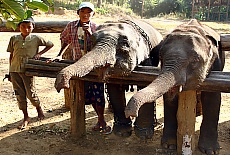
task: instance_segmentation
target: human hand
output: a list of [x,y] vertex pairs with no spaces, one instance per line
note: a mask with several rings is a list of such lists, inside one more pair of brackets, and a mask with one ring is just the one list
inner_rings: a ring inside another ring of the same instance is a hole
[[63,59],[62,58],[61,56],[58,56],[47,60],[46,59],[46,63],[57,62]]
[[39,54],[34,55],[33,59],[38,60],[40,59],[41,55],[42,54],[37,53]]
[[91,35],[92,33],[90,26],[88,23],[83,23],[82,27],[84,31],[85,31],[89,34]]

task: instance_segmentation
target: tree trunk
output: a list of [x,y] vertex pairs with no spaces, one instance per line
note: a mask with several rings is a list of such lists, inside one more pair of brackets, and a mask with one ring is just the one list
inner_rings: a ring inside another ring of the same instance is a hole
[[100,8],[101,8],[102,0],[98,0],[97,7]]

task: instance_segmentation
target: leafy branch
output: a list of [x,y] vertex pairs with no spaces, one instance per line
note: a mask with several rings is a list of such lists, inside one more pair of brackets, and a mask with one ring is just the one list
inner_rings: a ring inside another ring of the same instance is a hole
[[19,22],[32,16],[33,14],[33,10],[38,10],[38,9],[44,12],[47,12],[50,8],[51,10],[55,9],[53,7],[54,3],[53,0],[0,0],[0,24],[4,21],[2,20],[6,20],[6,27],[16,29]]

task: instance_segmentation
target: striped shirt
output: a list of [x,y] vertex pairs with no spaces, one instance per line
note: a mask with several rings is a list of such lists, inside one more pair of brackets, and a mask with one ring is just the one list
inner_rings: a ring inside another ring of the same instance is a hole
[[[63,31],[60,36],[61,42],[64,43],[69,44],[69,47],[71,50],[72,59],[75,60],[79,60],[83,55],[82,51],[81,50],[81,44],[79,42],[78,33],[78,29],[80,26],[80,20],[76,20],[76,21],[69,22]],[[88,52],[91,48],[92,42],[90,40],[90,36],[87,36],[87,46]],[[96,31],[96,24],[92,22],[90,22],[90,26],[92,33]]]

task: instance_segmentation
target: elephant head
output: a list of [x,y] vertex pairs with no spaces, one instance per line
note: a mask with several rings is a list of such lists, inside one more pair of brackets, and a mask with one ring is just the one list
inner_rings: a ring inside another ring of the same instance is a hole
[[104,67],[104,78],[111,76],[113,74],[120,76],[128,75],[138,64],[143,63],[149,59],[150,50],[154,47],[163,39],[161,34],[154,28],[150,24],[143,21],[135,20],[122,20],[117,22],[107,22],[99,26],[95,32],[92,37],[95,43],[95,44],[91,51],[84,55],[83,57],[73,64],[61,70],[57,76],[55,83],[55,88],[59,91],[63,88],[69,88],[69,81],[72,76],[84,77],[84,76],[94,69],[100,67]]
[[[151,102],[155,100],[165,93],[172,90],[172,88],[176,87],[183,88],[179,90],[196,90],[205,79],[209,72],[214,61],[219,53],[219,49],[218,44],[220,40],[220,35],[210,28],[208,26],[200,24],[197,20],[193,19],[187,23],[178,26],[169,34],[164,38],[164,40],[151,51],[151,55],[158,55],[161,63],[161,72],[157,78],[153,82],[143,89],[134,94],[129,101],[125,110],[126,117],[132,116],[137,117],[139,108],[145,103]],[[156,60],[156,57],[152,58]]]

